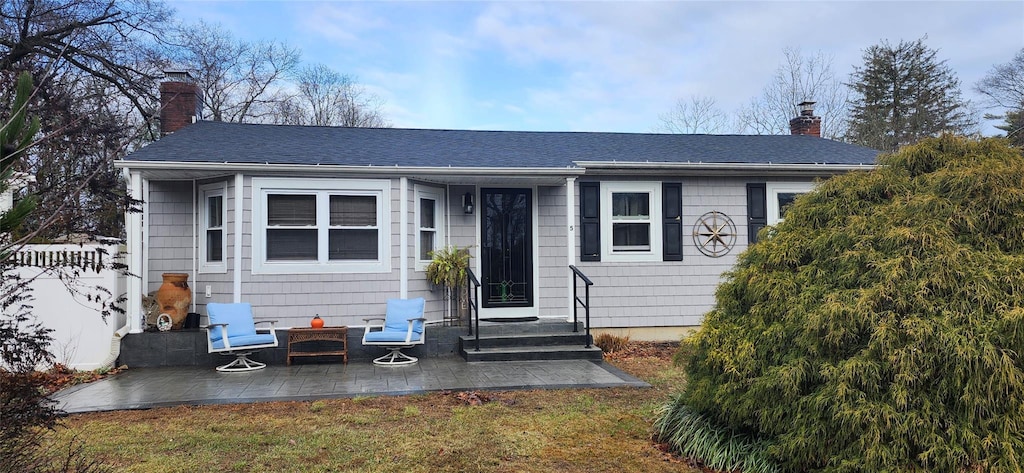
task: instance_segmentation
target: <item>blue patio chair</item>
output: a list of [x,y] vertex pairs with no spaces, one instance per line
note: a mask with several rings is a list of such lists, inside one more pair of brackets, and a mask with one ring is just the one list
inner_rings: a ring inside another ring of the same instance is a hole
[[269,329],[260,329],[258,334],[252,314],[251,304],[246,303],[207,303],[207,308],[210,324],[203,327],[207,331],[208,352],[236,356],[235,360],[228,364],[217,367],[217,371],[226,372],[238,372],[262,369],[267,365],[247,358],[255,350],[277,347],[278,342],[274,326],[275,321],[261,321],[257,323],[270,323]]
[[[424,323],[426,320],[423,316],[425,301],[422,297],[413,299],[388,299],[385,317],[367,318],[363,320],[367,323],[362,341],[362,345],[386,347],[391,352],[373,360],[373,364],[389,366],[405,365],[418,362],[417,358],[402,353],[401,349],[425,343]],[[371,324],[371,321],[380,321],[379,325]]]

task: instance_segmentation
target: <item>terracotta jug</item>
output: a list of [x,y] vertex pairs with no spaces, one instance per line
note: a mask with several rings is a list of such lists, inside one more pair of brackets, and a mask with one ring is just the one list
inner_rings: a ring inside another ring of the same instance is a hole
[[192,300],[192,295],[187,282],[188,274],[184,273],[162,273],[163,282],[157,292],[156,297],[161,313],[165,313],[169,315],[172,321],[172,329],[181,329],[188,312],[189,306]]

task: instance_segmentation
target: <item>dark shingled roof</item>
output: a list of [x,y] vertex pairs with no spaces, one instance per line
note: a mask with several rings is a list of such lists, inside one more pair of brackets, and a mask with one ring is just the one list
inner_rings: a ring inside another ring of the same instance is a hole
[[809,136],[640,134],[636,133],[483,131],[384,128],[380,129],[243,124],[201,121],[176,132],[127,156],[125,160],[144,161],[347,165],[363,166],[559,168],[574,167],[575,161],[599,161],[669,163],[762,163],[785,164],[873,164],[879,152],[868,148]]

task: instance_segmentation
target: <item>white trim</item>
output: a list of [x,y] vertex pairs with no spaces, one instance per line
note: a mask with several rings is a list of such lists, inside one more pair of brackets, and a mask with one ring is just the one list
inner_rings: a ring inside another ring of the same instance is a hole
[[137,170],[184,170],[233,172],[308,172],[313,168],[319,173],[360,174],[374,175],[378,174],[395,175],[400,173],[407,176],[422,175],[450,176],[454,175],[518,177],[529,176],[577,176],[585,174],[589,170],[620,170],[731,171],[756,171],[760,174],[767,172],[788,173],[798,172],[829,173],[874,169],[879,166],[872,164],[844,164],[822,163],[798,164],[768,163],[711,163],[697,162],[675,163],[598,161],[573,161],[576,167],[550,168],[526,167],[488,167],[366,166],[306,164],[234,163],[115,160],[115,168],[131,168]]
[[240,174],[235,174],[234,185],[234,208],[233,229],[234,233],[233,264],[233,302],[238,303],[242,302],[242,265],[244,221],[244,175]]
[[141,253],[142,257],[141,276],[141,290],[143,294],[148,294],[150,277],[149,273],[150,265],[150,240],[149,242],[151,216],[149,203],[150,193],[150,184],[149,180],[143,177],[141,180],[141,195],[137,198],[142,199],[141,230]]
[[593,161],[573,161],[578,167],[588,170],[604,169],[611,170],[678,170],[761,171],[796,172],[801,171],[824,172],[845,172],[859,170],[871,170],[878,166],[873,164],[844,164],[822,163],[786,164],[780,163],[715,163],[693,162],[680,163]]
[[[198,199],[199,197],[198,214],[199,218],[197,259],[200,273],[227,273],[227,267],[227,197],[227,182],[219,182],[199,186]],[[209,217],[209,198],[221,196],[221,262],[210,262],[206,261],[208,246],[207,236]]]
[[[135,212],[126,212],[126,229],[127,235],[126,250],[128,254],[128,261],[127,292],[126,311],[127,323],[130,333],[139,333],[143,332],[142,321],[144,316],[141,301],[145,289],[142,285],[142,267],[143,257],[142,253],[143,241],[142,222],[145,210],[145,205],[143,215]],[[129,181],[128,192],[133,199],[142,200],[143,198],[141,173],[125,169]]]
[[812,182],[768,182],[766,185],[766,196],[767,204],[766,208],[768,225],[775,225],[784,220],[781,218],[778,197],[779,193],[792,193],[803,194],[811,191],[816,187],[816,183]]
[[[196,180],[192,180],[191,196],[192,198],[191,212],[192,222],[191,228],[192,232],[191,249],[191,278],[194,286],[198,287],[199,282],[197,277],[198,271],[198,245],[197,220],[198,216],[197,207],[197,184]],[[190,308],[190,312],[196,312],[196,301],[197,297],[191,297]]]
[[367,165],[363,166],[342,165],[304,164],[241,163],[150,161],[116,160],[114,164],[115,168],[131,168],[135,170],[184,170],[234,172],[296,172],[307,173],[314,169],[319,173],[334,173],[350,175],[356,174],[375,175],[379,178],[387,177],[381,175],[430,176],[484,176],[521,177],[583,175],[584,169],[575,167],[550,168],[540,167],[498,167],[384,166]]
[[[386,273],[392,271],[391,210],[391,180],[315,179],[285,178],[253,178],[252,179],[252,274],[311,274],[334,273]],[[315,194],[317,198],[318,239],[320,248],[318,261],[265,261],[266,249],[266,201],[269,194]],[[377,214],[378,252],[376,260],[354,261],[329,261],[327,252],[329,209],[327,202],[330,195],[351,195],[374,196],[378,201]]]
[[574,284],[575,280],[573,272],[567,266],[576,264],[576,251],[577,247],[575,225],[575,198],[576,194],[575,183],[576,177],[566,178],[566,213],[567,243],[567,264],[565,268],[567,276],[567,290],[568,310],[566,319],[573,322],[575,301],[573,297]]
[[414,221],[415,225],[414,230],[415,271],[425,271],[431,260],[421,260],[420,256],[422,251],[420,234],[424,229],[421,224],[420,199],[430,199],[434,200],[434,246],[431,251],[439,249],[445,245],[446,239],[444,211],[444,190],[441,188],[416,184],[414,188]]
[[[662,200],[661,193],[662,183],[658,181],[603,181],[600,188],[601,196],[601,233],[602,261],[609,262],[623,262],[662,261]],[[633,251],[613,250],[613,214],[612,197],[614,193],[628,193],[646,193],[650,195],[649,208],[649,218],[636,223],[646,223],[650,225],[649,232],[650,246],[645,250]]]
[[400,293],[400,297],[404,299],[408,298],[409,269],[408,254],[408,177],[400,177],[400,221],[399,225],[400,229],[399,243]]

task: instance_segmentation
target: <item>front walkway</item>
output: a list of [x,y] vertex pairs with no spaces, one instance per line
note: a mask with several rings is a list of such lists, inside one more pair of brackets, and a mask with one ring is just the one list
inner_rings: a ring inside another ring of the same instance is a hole
[[363,396],[400,395],[437,391],[590,388],[625,386],[646,387],[650,386],[606,363],[580,360],[503,362],[468,362],[456,357],[423,358],[415,365],[392,367],[378,367],[367,361],[355,361],[348,364],[307,364],[288,366],[269,366],[262,370],[243,373],[220,373],[211,368],[189,367],[132,369],[98,381],[65,389],[53,395],[60,408],[69,413],[78,413],[185,405],[221,404],[280,401],[294,401]]

